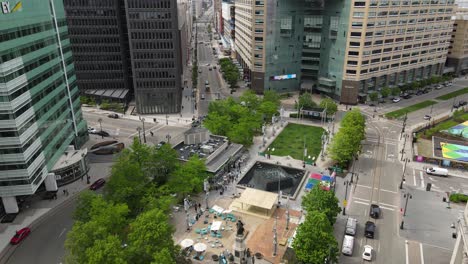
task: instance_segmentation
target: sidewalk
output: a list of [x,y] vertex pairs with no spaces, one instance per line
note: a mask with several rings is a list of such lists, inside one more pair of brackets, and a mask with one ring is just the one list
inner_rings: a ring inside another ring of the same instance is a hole
[[[32,232],[43,222],[60,210],[64,206],[74,201],[78,196],[81,191],[88,188],[90,184],[86,184],[86,178],[61,187],[59,187],[56,200],[43,200],[36,195],[32,198],[30,206],[20,211],[13,223],[0,224],[0,263],[7,259],[13,252],[15,248],[9,244],[10,238],[14,235],[16,231],[26,226],[30,227]],[[110,174],[110,168],[113,163],[91,163],[89,173],[91,183],[92,183],[99,178],[107,178]],[[89,146],[95,143],[90,140],[84,145]],[[69,193],[69,195],[65,195],[62,191],[66,189]]]

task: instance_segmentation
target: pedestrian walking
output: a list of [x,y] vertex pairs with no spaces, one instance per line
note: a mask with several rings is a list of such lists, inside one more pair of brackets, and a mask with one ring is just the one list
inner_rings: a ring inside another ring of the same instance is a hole
[[252,260],[252,264],[255,264],[255,257],[253,256],[251,258]]
[[197,208],[198,206],[195,202],[194,208],[196,212],[198,212]]
[[65,195],[66,194],[66,190],[64,188],[63,190],[63,194]]

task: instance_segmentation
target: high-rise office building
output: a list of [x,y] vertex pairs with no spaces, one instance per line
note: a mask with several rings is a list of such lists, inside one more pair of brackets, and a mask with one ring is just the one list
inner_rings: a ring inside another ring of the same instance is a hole
[[137,114],[163,114],[181,112],[182,75],[189,61],[189,47],[192,17],[190,13],[189,2],[185,0],[109,0],[96,1],[64,0],[66,8],[71,37],[71,43],[77,67],[77,78],[83,93],[104,99],[114,99],[118,101],[127,101],[130,94],[135,97]]
[[[335,0],[324,1],[316,0],[286,1],[239,0],[235,2],[236,8],[236,41],[237,59],[244,68],[245,76],[251,80],[251,88],[260,93],[269,89],[280,92],[303,89],[323,93],[343,103],[352,104],[366,100],[370,92],[379,91],[384,87],[397,87],[435,75],[443,75],[453,24],[451,17],[455,12],[454,0],[353,0],[349,1]],[[300,52],[301,58],[296,57]]]
[[143,114],[179,113],[181,108],[182,90],[181,78],[182,71],[181,38],[178,23],[178,11],[176,1],[166,0],[127,0],[125,3],[125,11],[127,15],[127,23],[133,78],[134,90],[138,113]]
[[[0,195],[2,199],[0,206],[0,212],[14,213],[18,212],[16,196],[33,194],[44,181],[48,190],[57,190],[56,175],[49,173],[57,168],[56,164],[66,151],[71,151],[69,145],[81,146],[87,138],[86,127],[80,108],[79,93],[76,81],[72,55],[62,0],[30,0],[28,1],[2,1],[0,16]],[[80,156],[76,162],[80,162]]]
[[449,47],[446,64],[446,70],[451,72],[458,76],[468,74],[468,0],[456,0],[456,15],[452,17],[454,24]]
[[336,82],[330,95],[344,103],[353,104],[359,101],[365,101],[369,92],[376,91],[387,86],[397,87],[416,81],[428,78],[434,75],[441,75],[443,72],[453,25],[451,18],[455,10],[454,0],[356,0],[344,2],[344,6],[341,1],[325,1],[325,12],[332,18],[337,12],[341,14],[337,22],[337,33],[335,39],[328,39],[328,45],[321,45],[326,50],[321,54],[330,59],[320,61],[326,63],[321,66],[321,77],[327,78],[322,82]]
[[123,0],[97,1],[64,0],[66,15],[70,38],[71,46],[75,62],[75,68],[77,79],[77,84],[83,94],[95,98],[99,104],[101,100],[108,100],[126,103],[130,100],[133,90],[132,76],[127,34],[127,29],[125,12]]
[[236,38],[235,42],[236,50],[236,58],[244,69],[244,79],[251,81],[251,88],[260,94],[265,90],[274,90],[280,92],[284,92],[297,90],[299,86],[301,68],[304,9],[304,0],[279,1],[247,0],[235,1],[235,18]]
[[226,0],[222,2],[222,26],[220,34],[223,38],[223,42],[227,45],[222,48],[227,49],[233,51],[235,50],[234,46],[235,34],[235,11],[234,1],[232,0]]

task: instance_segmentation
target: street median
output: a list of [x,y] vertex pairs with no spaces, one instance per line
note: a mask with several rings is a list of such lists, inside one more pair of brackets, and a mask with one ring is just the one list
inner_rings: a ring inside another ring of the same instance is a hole
[[435,104],[438,102],[436,102],[431,100],[427,100],[401,109],[387,113],[385,115],[386,118],[391,119],[395,119],[405,115],[405,114],[419,110]]

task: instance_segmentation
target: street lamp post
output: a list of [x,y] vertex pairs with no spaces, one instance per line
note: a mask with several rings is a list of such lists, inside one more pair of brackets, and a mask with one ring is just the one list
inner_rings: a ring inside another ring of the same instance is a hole
[[400,184],[399,189],[402,189],[403,188],[403,184],[405,180],[405,177],[406,167],[409,160],[409,158],[407,158],[406,157],[404,166],[403,170],[403,174],[402,175]]
[[145,133],[146,135],[145,130],[145,119],[140,117],[140,119],[142,122],[143,131],[143,135],[144,143],[148,142],[146,140],[146,138]]
[[345,197],[343,205],[343,211],[342,211],[343,213],[341,214],[346,215],[346,210],[347,198],[348,186],[351,185],[351,181],[350,183],[347,179],[344,183],[345,187],[346,187],[345,192]]
[[401,161],[403,161],[403,157],[405,152],[405,149],[407,138],[410,136],[407,134],[404,135],[404,140],[403,147],[401,151],[402,155],[401,157]]
[[170,143],[171,135],[169,134],[166,135],[167,143]]
[[140,145],[141,143],[141,129],[142,131],[141,127],[137,127],[136,130],[138,131],[139,139]]
[[168,114],[166,114],[166,125],[168,125],[168,118],[169,118]]
[[406,212],[409,198],[410,199],[412,199],[412,194],[408,194],[410,193],[404,195],[404,198],[406,198],[405,206],[402,219],[400,226],[400,229],[404,229],[404,216],[406,216]]

